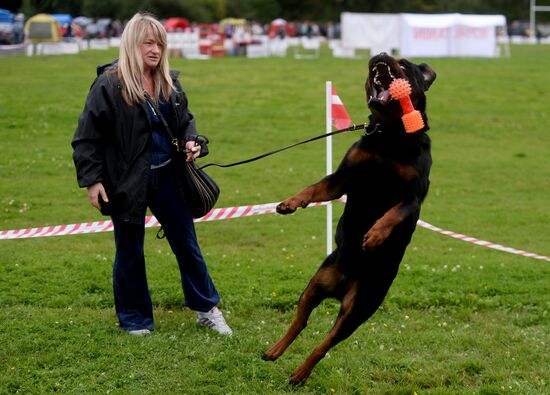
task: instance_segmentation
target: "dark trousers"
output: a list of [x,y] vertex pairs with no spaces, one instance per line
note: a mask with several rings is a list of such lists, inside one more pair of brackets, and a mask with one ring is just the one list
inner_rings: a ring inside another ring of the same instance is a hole
[[[151,171],[147,199],[148,206],[162,226],[167,239],[178,262],[185,299],[184,304],[193,310],[206,312],[219,303],[220,297],[209,274],[197,240],[193,221],[189,208],[183,200],[176,185],[171,166],[169,165]],[[116,313],[122,329],[126,330],[145,329],[154,330],[152,304],[147,283],[144,253],[144,224],[130,224],[113,218],[116,252],[113,270],[113,284]]]

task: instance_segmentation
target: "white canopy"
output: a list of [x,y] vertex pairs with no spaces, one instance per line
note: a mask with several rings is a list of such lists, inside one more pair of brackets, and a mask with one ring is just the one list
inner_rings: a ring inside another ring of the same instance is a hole
[[372,14],[342,13],[341,17],[342,27],[342,43],[344,47],[362,49],[369,48],[373,54],[382,51],[389,52],[393,49],[399,50],[400,55],[406,57],[416,57],[470,56],[489,57],[498,56],[496,33],[496,27],[506,27],[506,18],[502,15],[442,14]]
[[341,15],[341,34],[343,47],[358,49],[368,49],[373,53],[385,52],[390,53],[395,49],[399,49],[400,31],[400,18],[399,14],[384,14],[376,13],[372,14],[343,12]]

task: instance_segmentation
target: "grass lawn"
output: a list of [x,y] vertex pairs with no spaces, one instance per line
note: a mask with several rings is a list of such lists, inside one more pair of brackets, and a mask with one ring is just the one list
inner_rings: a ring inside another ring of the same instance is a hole
[[[401,270],[381,309],[347,340],[336,347],[318,364],[306,386],[292,388],[287,379],[329,329],[340,307],[335,301],[326,301],[312,315],[309,326],[277,363],[262,362],[261,354],[288,328],[299,295],[325,255],[324,208],[311,208],[290,216],[268,215],[197,224],[197,231],[228,322],[236,334],[231,338],[216,336],[195,325],[193,313],[184,307],[177,266],[166,241],[155,239],[156,228],[146,232],[146,254],[149,285],[155,309],[156,331],[147,338],[133,338],[118,329],[114,313],[111,277],[114,246],[112,233],[0,241],[0,393],[229,394],[523,394],[550,394],[549,321],[550,263],[484,248],[418,227],[401,265]],[[439,74],[427,96],[434,160],[430,191],[420,218],[441,228],[550,257],[550,124],[549,90],[550,50],[546,45],[513,46],[511,59],[425,59]],[[89,51],[73,56],[0,58],[0,230],[95,221],[103,218],[87,203],[86,194],[76,184],[70,141],[97,65],[116,58],[116,51]],[[324,132],[325,80],[331,80],[355,123],[366,121],[364,83],[367,71],[367,59],[334,59],[325,51],[318,60],[225,58],[206,61],[171,59],[172,68],[182,71],[181,80],[202,133],[210,137],[210,156],[200,161],[224,163],[241,160]],[[317,141],[241,167],[208,169],[223,190],[217,207],[277,202],[323,177],[325,141]],[[334,137],[334,167],[358,135],[352,133]],[[335,222],[343,207],[338,202],[335,206]]]

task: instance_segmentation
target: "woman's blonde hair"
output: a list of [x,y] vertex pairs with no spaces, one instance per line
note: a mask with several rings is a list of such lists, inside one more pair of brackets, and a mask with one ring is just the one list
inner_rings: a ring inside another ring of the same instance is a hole
[[174,88],[169,72],[169,67],[167,55],[167,38],[165,29],[159,21],[152,15],[145,13],[136,13],[129,21],[125,27],[122,35],[120,48],[117,74],[123,85],[123,98],[130,105],[132,105],[145,100],[142,78],[144,71],[144,66],[140,47],[144,42],[149,33],[153,33],[161,48],[161,54],[159,64],[152,72],[154,83],[154,91],[153,100],[158,101],[161,92],[167,100],[170,93]]

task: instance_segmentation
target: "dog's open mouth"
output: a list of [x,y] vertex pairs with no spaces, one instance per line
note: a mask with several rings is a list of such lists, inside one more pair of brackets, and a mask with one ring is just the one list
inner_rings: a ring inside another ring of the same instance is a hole
[[384,105],[393,99],[392,98],[388,89],[392,81],[396,78],[393,74],[389,65],[384,62],[377,62],[371,70],[370,91],[370,96],[367,103],[372,104],[376,102]]
[[402,78],[404,74],[398,62],[391,57],[385,54],[380,54],[378,58],[373,60],[370,65],[370,70],[367,89],[368,96],[367,100],[369,105],[385,106],[393,100],[389,90],[390,84],[397,78]]

